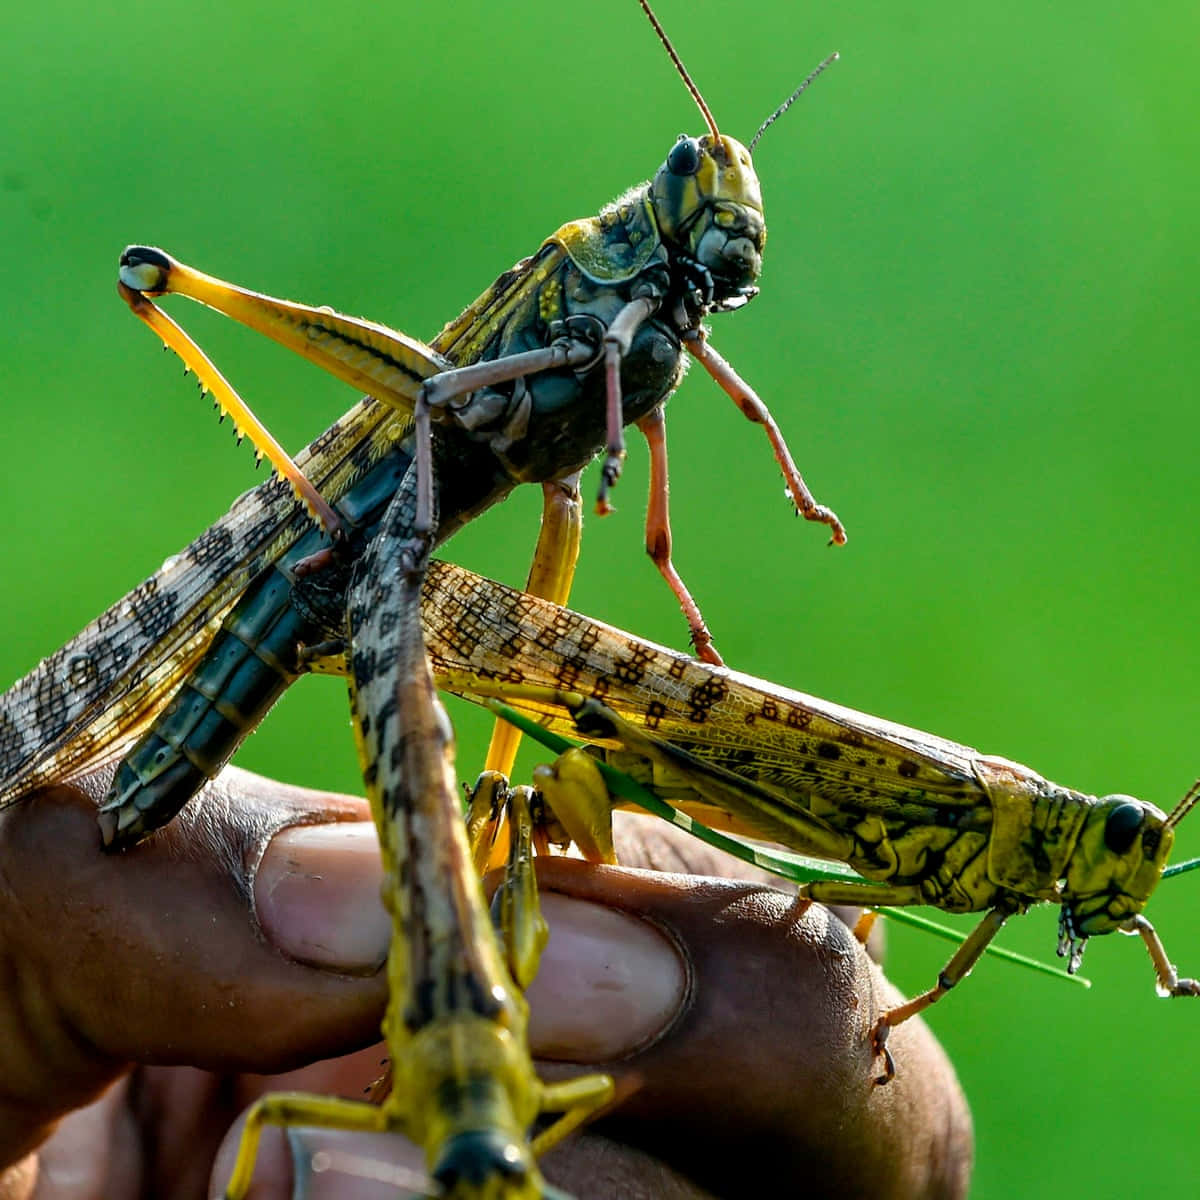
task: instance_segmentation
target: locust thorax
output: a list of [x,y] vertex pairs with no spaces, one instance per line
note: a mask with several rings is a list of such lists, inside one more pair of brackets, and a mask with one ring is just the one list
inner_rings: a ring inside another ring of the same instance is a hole
[[698,139],[681,135],[651,183],[650,194],[662,238],[704,268],[712,276],[715,303],[754,295],[753,283],[759,277],[766,232],[760,184],[748,149],[729,135],[706,135]]
[[1064,904],[1076,932],[1081,938],[1113,931],[1142,910],[1159,882],[1175,836],[1159,808],[1126,795],[1113,795],[1100,799],[1091,809],[1081,829],[1069,863],[1064,885]]

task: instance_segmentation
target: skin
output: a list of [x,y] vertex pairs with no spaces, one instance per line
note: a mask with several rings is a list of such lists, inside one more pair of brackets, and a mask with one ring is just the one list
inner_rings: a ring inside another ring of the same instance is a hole
[[[354,973],[314,964],[337,938],[312,936],[315,951],[304,950],[302,887],[322,877],[322,850],[280,849],[313,822],[362,822],[366,807],[354,798],[309,792],[230,769],[168,828],[125,856],[101,855],[94,808],[108,778],[50,789],[0,812],[0,1104],[0,1200],[59,1200],[150,1195],[182,1200],[220,1194],[236,1148],[235,1117],[255,1096],[281,1087],[359,1096],[380,1074],[379,1022],[386,996],[381,974],[360,962]],[[802,1180],[814,1195],[952,1198],[966,1194],[972,1147],[969,1114],[952,1069],[925,1026],[915,1019],[897,1029],[891,1043],[900,1071],[893,1084],[879,1089],[868,1036],[877,1012],[896,995],[847,929],[817,905],[804,913],[792,897],[744,876],[747,869],[651,820],[632,818],[618,828],[621,862],[650,869],[596,868],[566,859],[547,859],[539,873],[554,936],[530,995],[533,1049],[544,1058],[603,1065],[617,1080],[620,1109],[545,1156],[546,1177],[581,1200],[615,1196],[665,1200],[762,1195],[743,1165],[752,1158],[756,1179]],[[332,1172],[293,1192],[293,1149],[341,1149],[366,1162],[421,1163],[399,1140],[305,1132],[293,1138],[267,1130],[251,1196],[397,1196],[397,1190]],[[580,1068],[545,1062],[546,1077],[579,1075]],[[377,887],[368,870],[355,869],[353,886]],[[267,876],[288,885],[267,896]]]

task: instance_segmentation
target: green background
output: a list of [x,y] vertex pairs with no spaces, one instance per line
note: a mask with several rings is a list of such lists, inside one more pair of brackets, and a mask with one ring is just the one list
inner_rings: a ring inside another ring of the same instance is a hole
[[[764,440],[697,371],[669,409],[677,557],[731,665],[1004,755],[1087,792],[1128,791],[1168,808],[1196,775],[1197,667],[1197,234],[1196,5],[891,3],[737,5],[660,0],[660,14],[725,129],[744,138],[823,55],[837,48],[844,58],[765,139],[757,153],[771,231],[760,299],[715,323],[714,342],[771,404],[814,491],[846,520],[850,545],[827,550],[821,530],[792,519]],[[8,11],[0,57],[0,235],[3,239],[3,637],[0,680],[17,677],[204,527],[253,479],[250,463],[114,294],[116,255],[127,241],[159,243],[199,267],[254,287],[367,315],[426,338],[542,237],[653,172],[680,129],[696,132],[699,118],[634,4],[461,3],[453,17],[345,0],[321,10],[266,3],[82,5],[47,0]],[[932,1016],[971,1097],[979,1139],[975,1197],[1096,1197],[1165,1190],[1194,1174],[1200,1006],[1156,1000],[1142,947],[1114,936],[1089,949],[1090,993],[990,962]],[[640,547],[646,455],[634,445],[613,519],[589,522],[575,607],[659,641],[682,644],[683,625]],[[277,349],[191,306],[172,306],[286,443],[297,448],[349,405],[352,395]],[[341,685],[321,680],[296,689],[239,761],[309,783],[354,790],[355,769]],[[534,491],[494,511],[451,545],[452,558],[512,582],[522,579],[539,501]],[[1196,875],[1165,885],[1149,911],[1183,969],[1200,974]],[[946,952],[941,942],[895,931],[890,972],[909,991],[927,986]],[[1051,957],[1055,914],[1047,909],[1016,923],[1004,944]],[[484,724],[461,717],[462,774],[478,767]],[[1181,853],[1200,854],[1200,818],[1182,830]]]

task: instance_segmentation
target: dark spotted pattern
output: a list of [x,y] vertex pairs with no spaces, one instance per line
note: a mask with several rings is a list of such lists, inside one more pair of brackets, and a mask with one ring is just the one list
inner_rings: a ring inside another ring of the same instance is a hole
[[129,595],[129,614],[146,640],[152,642],[159,641],[176,623],[177,596],[171,591],[160,588],[158,580],[151,578]]
[[812,714],[796,707],[789,706],[785,720],[786,725],[791,728],[798,730],[803,730],[808,728],[812,720]]
[[[699,792],[709,763],[744,780],[766,830],[800,852],[846,861],[867,878],[918,891],[922,900],[958,912],[990,905],[1002,889],[988,877],[988,847],[993,817],[992,800],[981,784],[979,755],[968,748],[699,662],[445,564],[434,563],[423,616],[434,659],[443,670],[486,678],[518,677],[524,683],[602,698],[624,716],[695,757]],[[1013,768],[1012,795],[1035,793],[1039,826],[1034,836],[1046,845],[1066,845],[1082,798],[1062,789],[1064,810],[1037,789],[1053,787],[1025,768]],[[553,723],[565,732],[574,732],[565,713]],[[457,636],[464,626],[473,630],[470,640]]]
[[[118,757],[175,689],[229,607],[256,574],[310,527],[310,520],[285,484],[274,478],[239,497],[225,516],[149,579],[96,618],[84,630],[0,697],[0,806],[49,779],[68,778]],[[376,461],[398,437],[397,423],[373,401],[360,402],[297,459],[327,497],[337,500],[362,472],[351,460]]]
[[[495,1020],[503,1017],[514,988],[503,967],[466,842],[453,766],[453,744],[449,724],[433,689],[422,633],[412,537],[414,474],[411,470],[392,501],[368,550],[355,569],[349,597],[353,705],[368,792],[392,886],[384,890],[398,928],[393,953],[404,955],[404,994],[391,993],[389,1024],[411,1033],[460,1012]],[[439,647],[439,655],[458,653],[457,648],[485,634],[466,611],[451,646]]]
[[96,687],[100,678],[100,671],[97,661],[89,654],[77,654],[69,659],[67,666],[67,681],[69,689],[76,691],[88,692]]
[[644,679],[654,660],[654,654],[651,648],[636,646],[627,657],[616,664],[614,670],[614,674],[619,681],[630,686],[637,685]]
[[230,530],[218,524],[207,530],[190,545],[187,552],[197,566],[218,568],[233,556],[235,552],[234,536]]
[[712,711],[728,694],[728,686],[722,678],[714,677],[694,686],[688,697],[689,715],[690,719],[698,723],[708,720]]
[[25,747],[25,734],[9,714],[0,711],[0,762],[7,762],[18,761],[22,758]]

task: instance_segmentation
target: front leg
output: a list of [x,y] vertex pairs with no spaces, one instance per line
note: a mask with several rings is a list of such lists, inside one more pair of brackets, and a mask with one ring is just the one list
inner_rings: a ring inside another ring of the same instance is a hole
[[748,420],[763,426],[785,479],[789,495],[798,513],[807,520],[823,523],[831,528],[831,544],[842,545],[847,541],[844,527],[834,511],[816,502],[794,462],[777,424],[766,406],[749,385],[709,343],[700,330],[696,330],[684,339],[686,348],[739,407]]
[[608,500],[608,492],[618,479],[625,454],[623,433],[624,419],[620,375],[621,361],[628,355],[637,330],[659,307],[659,299],[648,296],[640,296],[634,298],[623,307],[610,324],[604,338],[604,353],[606,396],[606,446],[601,481],[596,504],[597,515],[604,516],[612,512]]
[[1156,973],[1156,987],[1160,995],[1165,997],[1200,996],[1200,980],[1189,978],[1180,978],[1175,967],[1168,958],[1162,943],[1150,921],[1140,913],[1126,922],[1125,931],[1139,935],[1146,946]]
[[[444,371],[428,379],[420,388],[414,408],[415,458],[418,483],[418,495],[414,526],[416,536],[427,539],[433,528],[433,497],[432,424],[435,414],[440,420],[453,422],[468,431],[495,422],[497,414],[473,401],[472,394],[478,390],[513,381],[528,375],[558,369],[583,367],[596,358],[596,347],[585,338],[565,335],[544,348],[513,354]],[[518,411],[506,415],[504,424],[490,438],[498,454],[525,435],[526,412]]]
[[[1012,897],[1005,897],[988,912],[961,944],[939,973],[936,984],[919,995],[882,1013],[876,1022],[873,1033],[873,1048],[884,1060],[883,1073],[874,1080],[879,1085],[888,1084],[896,1075],[896,1066],[887,1044],[891,1029],[923,1011],[939,1000],[969,974],[1009,917],[1026,910],[1024,903]],[[800,895],[828,905],[909,906],[927,903],[928,899],[917,886],[895,886],[837,881],[820,881],[803,885],[797,890]]]
[[664,409],[658,406],[636,423],[646,439],[650,454],[650,481],[646,520],[646,550],[677,599],[689,625],[692,643],[699,659],[717,666],[724,666],[699,607],[672,562],[672,535],[669,516],[669,482]]

